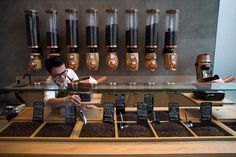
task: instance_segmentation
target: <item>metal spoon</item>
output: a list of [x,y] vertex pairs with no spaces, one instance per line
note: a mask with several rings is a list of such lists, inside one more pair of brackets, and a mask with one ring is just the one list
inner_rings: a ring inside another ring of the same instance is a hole
[[190,128],[193,127],[193,122],[189,120],[188,119],[187,112],[185,112],[186,125]]
[[121,120],[120,129],[123,130],[123,129],[128,127],[128,123],[124,122],[123,120],[123,116],[121,112],[120,111],[120,116]]
[[76,111],[78,117],[79,116],[80,116],[84,123],[85,126],[87,123],[86,110],[86,109],[81,106],[82,107],[77,107],[77,113]]
[[156,118],[156,115],[154,110],[153,113],[153,119],[152,124],[153,126],[161,124],[158,118]]

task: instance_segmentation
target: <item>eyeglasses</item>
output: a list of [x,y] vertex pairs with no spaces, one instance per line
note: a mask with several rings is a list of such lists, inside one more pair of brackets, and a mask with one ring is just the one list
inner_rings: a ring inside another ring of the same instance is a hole
[[62,77],[62,76],[66,77],[68,72],[68,69],[65,69],[62,73],[58,74],[55,74],[51,76],[55,78],[58,79]]

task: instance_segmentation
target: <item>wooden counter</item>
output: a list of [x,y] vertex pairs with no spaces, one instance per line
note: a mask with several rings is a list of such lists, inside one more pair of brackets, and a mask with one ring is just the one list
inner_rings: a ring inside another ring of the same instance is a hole
[[[115,141],[107,140],[95,140],[91,141],[87,140],[78,140],[71,138],[71,141],[67,140],[54,140],[51,137],[50,140],[34,140],[33,137],[28,137],[28,140],[0,139],[0,156],[24,156],[78,156],[122,156],[162,156],[166,157],[172,156],[179,157],[202,156],[220,156],[229,156],[236,157],[236,140],[232,138],[231,140],[217,139],[208,140],[203,138],[198,138],[190,140],[177,140],[173,139],[168,141],[166,140],[159,140],[154,141],[142,140],[135,142],[136,141],[119,140]],[[189,119],[199,120],[199,108],[194,106],[195,110],[192,110],[188,108],[180,111],[188,112]],[[31,120],[32,116],[32,108],[27,108],[21,115],[16,118],[17,121]],[[103,110],[96,110],[97,114],[93,113],[89,114],[88,119],[92,121],[95,120],[102,120],[101,114]],[[220,107],[213,110],[213,114],[217,119],[220,112],[224,112]],[[63,120],[62,117],[47,117],[49,121],[54,120]],[[167,110],[167,107],[155,107],[155,110]],[[180,112],[180,117],[184,120],[184,116],[183,112]],[[135,108],[128,108],[129,111],[135,111]],[[234,113],[236,110],[232,108],[230,110]]]

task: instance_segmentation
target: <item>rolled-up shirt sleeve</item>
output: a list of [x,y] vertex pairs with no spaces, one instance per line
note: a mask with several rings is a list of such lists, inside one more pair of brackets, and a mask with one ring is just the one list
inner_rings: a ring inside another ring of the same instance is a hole
[[77,75],[72,69],[68,69],[68,76],[73,80],[78,80],[79,79]]

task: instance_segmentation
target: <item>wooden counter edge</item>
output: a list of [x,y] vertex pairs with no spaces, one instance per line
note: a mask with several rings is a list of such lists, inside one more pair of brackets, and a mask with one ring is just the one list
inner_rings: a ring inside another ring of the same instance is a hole
[[18,155],[27,156],[54,156],[67,155],[98,156],[102,156],[106,155],[111,156],[129,156],[136,155],[140,156],[155,155],[182,155],[196,156],[201,155],[209,156],[213,155],[236,156],[236,141],[194,141],[172,142],[28,142],[4,141],[0,141],[0,156],[13,156]]

